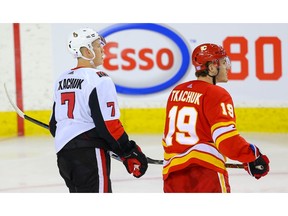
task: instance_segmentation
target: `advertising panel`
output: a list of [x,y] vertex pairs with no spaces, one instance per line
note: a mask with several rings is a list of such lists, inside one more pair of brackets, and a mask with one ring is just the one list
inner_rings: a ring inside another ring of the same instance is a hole
[[102,69],[114,79],[120,99],[120,104],[125,107],[164,107],[168,94],[175,85],[195,78],[194,73],[194,68],[191,63],[191,52],[198,45],[202,43],[213,43],[222,45],[226,50],[232,62],[232,69],[229,75],[229,83],[221,85],[229,91],[234,99],[236,107],[288,107],[288,95],[284,92],[287,88],[288,68],[287,61],[288,49],[286,45],[288,41],[286,24],[232,24],[217,23],[209,24],[181,23],[165,24],[130,23],[112,24],[76,24],[53,24],[52,29],[54,50],[53,54],[54,60],[54,72],[56,77],[62,71],[75,66],[75,62],[66,49],[67,35],[74,29],[82,27],[90,27],[95,29],[106,38],[107,42],[105,49],[106,59]]

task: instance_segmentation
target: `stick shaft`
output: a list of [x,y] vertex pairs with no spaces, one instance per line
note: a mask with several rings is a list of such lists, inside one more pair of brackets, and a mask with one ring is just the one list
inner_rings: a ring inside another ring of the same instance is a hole
[[24,119],[25,119],[29,121],[42,127],[46,129],[49,129],[49,125],[42,122],[31,117],[26,115],[25,113],[24,115]]
[[[146,157],[147,159],[148,164],[161,165],[163,165],[164,160],[163,162],[163,160],[159,160],[153,159],[149,157]],[[236,164],[230,163],[226,163],[225,166],[227,168],[238,168],[242,169],[245,167],[241,164]],[[119,161],[122,161],[120,157],[115,154],[111,154],[111,157]]]

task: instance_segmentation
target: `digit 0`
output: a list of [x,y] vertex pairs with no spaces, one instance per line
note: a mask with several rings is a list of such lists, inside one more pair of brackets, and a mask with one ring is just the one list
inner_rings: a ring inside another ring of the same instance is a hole
[[[255,60],[256,68],[256,77],[260,80],[278,80],[282,75],[282,57],[281,52],[282,54],[281,47],[281,42],[279,38],[275,37],[261,37],[256,40],[255,46],[255,50],[256,62]],[[273,59],[273,71],[269,72],[265,71],[264,66],[264,46],[269,44],[272,45],[273,51],[272,55]]]

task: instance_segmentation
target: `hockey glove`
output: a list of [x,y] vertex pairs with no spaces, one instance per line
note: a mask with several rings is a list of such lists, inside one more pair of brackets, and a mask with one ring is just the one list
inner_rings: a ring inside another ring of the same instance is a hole
[[256,160],[248,163],[243,163],[244,167],[244,168],[249,174],[257,179],[259,179],[264,176],[268,174],[270,167],[269,169],[269,164],[270,162],[267,156],[266,155],[262,155],[258,148],[255,145],[251,144],[250,143],[250,147],[253,151],[255,155]]
[[145,154],[143,154],[141,148],[132,140],[129,142],[134,146],[127,155],[126,153],[125,156],[121,158],[129,174],[130,173],[131,174],[132,173],[134,177],[139,178],[143,175],[144,175],[148,167],[148,163]]

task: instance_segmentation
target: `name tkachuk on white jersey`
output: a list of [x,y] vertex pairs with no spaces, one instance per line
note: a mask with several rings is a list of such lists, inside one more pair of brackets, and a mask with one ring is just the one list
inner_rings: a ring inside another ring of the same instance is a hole
[[68,78],[69,79],[64,79],[60,81],[59,80],[59,85],[58,90],[69,89],[76,89],[74,88],[82,89],[81,84],[83,83],[84,79],[80,79]]

